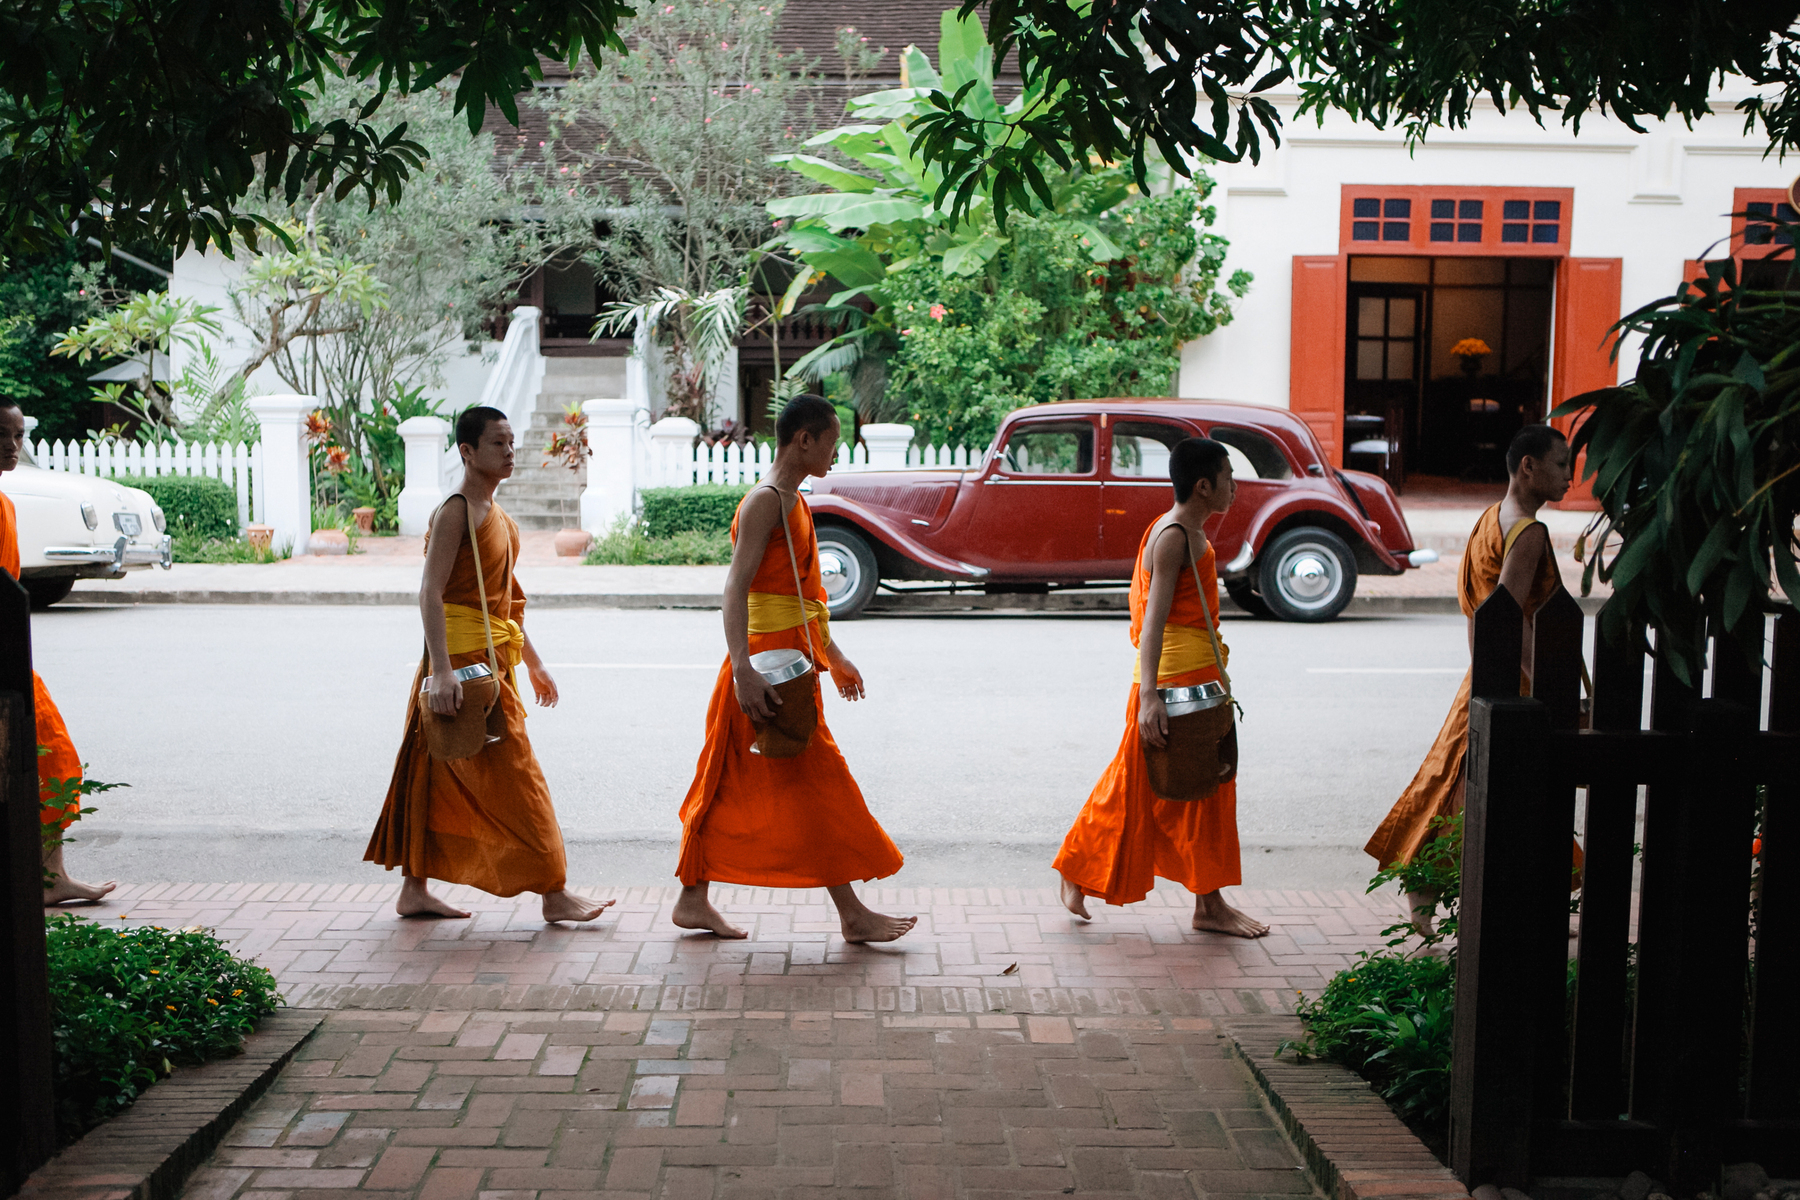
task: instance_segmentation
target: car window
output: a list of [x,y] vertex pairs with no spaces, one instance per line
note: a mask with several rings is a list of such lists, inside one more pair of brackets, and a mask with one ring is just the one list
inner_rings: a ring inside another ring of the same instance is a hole
[[1244,428],[1216,425],[1210,430],[1209,437],[1226,445],[1235,479],[1279,480],[1292,478],[1292,471],[1286,456],[1275,442],[1265,435]]
[[1184,429],[1158,422],[1140,422],[1123,421],[1113,424],[1111,442],[1111,471],[1115,477],[1168,480],[1170,454],[1175,444],[1194,435]]
[[1027,423],[1016,427],[1010,435],[1002,453],[1002,468],[1008,473],[1030,475],[1086,475],[1094,470],[1094,433],[1092,425],[1086,422]]

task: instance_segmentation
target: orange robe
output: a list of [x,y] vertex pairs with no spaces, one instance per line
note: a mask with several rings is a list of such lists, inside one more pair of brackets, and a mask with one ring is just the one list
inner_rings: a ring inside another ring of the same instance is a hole
[[[705,743],[680,813],[684,830],[677,875],[688,886],[709,882],[771,887],[825,887],[891,876],[903,866],[903,856],[870,812],[825,721],[819,677],[815,672],[815,702],[819,707],[818,722],[807,750],[792,758],[772,759],[750,752],[757,731],[737,702],[729,657],[720,669],[708,707]],[[803,497],[788,513],[803,596],[825,602],[813,522]],[[793,597],[794,575],[782,527],[775,528],[749,590]],[[801,649],[824,670],[823,639],[817,621],[803,627],[749,635],[749,654],[780,648]],[[732,537],[737,537],[738,519],[733,518]]]
[[[1084,805],[1052,865],[1086,895],[1120,906],[1145,899],[1158,877],[1176,882],[1199,895],[1241,883],[1235,778],[1199,802],[1162,801],[1151,792],[1138,729],[1139,690],[1133,682],[1125,708],[1125,729],[1119,748]],[[1167,624],[1205,629],[1207,622],[1191,572],[1184,571],[1178,579]],[[1131,645],[1139,645],[1150,581],[1146,552],[1151,530],[1145,530],[1129,590]],[[1157,677],[1160,688],[1191,686],[1222,678],[1216,665]],[[1216,627],[1219,592],[1211,543],[1197,568]]]
[[[1464,759],[1468,740],[1468,715],[1472,678],[1467,672],[1439,734],[1415,776],[1368,841],[1364,850],[1384,867],[1410,862],[1422,844],[1436,836],[1431,823],[1435,818],[1455,815],[1462,807]],[[1500,521],[1498,503],[1482,513],[1468,539],[1459,571],[1459,602],[1465,617],[1471,617],[1498,585],[1508,546]],[[1523,608],[1527,619],[1562,585],[1553,551],[1544,557]],[[1521,695],[1530,691],[1522,678]]]
[[[527,736],[524,704],[498,638],[504,682],[499,701],[505,715],[506,736],[470,758],[443,762],[431,758],[420,722],[423,714],[419,690],[430,666],[423,659],[409,690],[404,735],[385,802],[364,859],[415,876],[466,884],[499,896],[561,891],[566,883],[566,854],[548,788]],[[519,548],[519,528],[495,502],[478,532],[490,618],[522,622],[527,599],[512,572]],[[444,595],[445,603],[480,609],[473,553],[466,539],[460,548]],[[453,669],[488,661],[485,643],[479,650],[449,656]]]
[[[34,671],[33,675],[36,743],[50,753],[39,755],[37,761],[41,801],[49,801],[55,795],[49,784],[54,780],[82,779],[84,775],[80,758],[74,747],[64,722],[41,677]],[[20,573],[20,553],[18,545],[15,507],[9,497],[0,492],[0,568],[16,580]],[[76,800],[62,810],[48,806],[41,811],[42,824],[56,824],[64,831],[79,816],[80,803]]]

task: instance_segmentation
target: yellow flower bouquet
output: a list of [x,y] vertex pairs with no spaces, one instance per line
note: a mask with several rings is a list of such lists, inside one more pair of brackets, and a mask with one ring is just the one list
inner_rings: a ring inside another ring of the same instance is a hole
[[1462,339],[1453,346],[1450,352],[1453,356],[1461,358],[1483,357],[1492,353],[1491,349],[1482,339],[1471,337]]

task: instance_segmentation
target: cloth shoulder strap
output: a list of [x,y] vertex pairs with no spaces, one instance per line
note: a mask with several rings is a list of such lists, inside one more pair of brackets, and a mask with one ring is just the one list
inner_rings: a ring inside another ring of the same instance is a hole
[[1213,651],[1215,663],[1228,696],[1232,695],[1232,686],[1225,662],[1225,657],[1218,635],[1215,621],[1197,570],[1197,559],[1192,552],[1191,538],[1186,527],[1171,519],[1163,531],[1157,533],[1152,539],[1152,547],[1157,538],[1170,529],[1181,529],[1184,540],[1184,547],[1189,563]]
[[[795,596],[803,617],[802,627],[809,657],[816,663],[819,658],[814,648],[812,633],[812,616],[802,589],[797,569],[797,561],[783,493],[779,487],[772,482],[758,483],[758,488],[766,486],[775,493],[795,587]],[[796,507],[801,502],[796,494]]]
[[1514,523],[1504,536],[1502,560],[1509,554],[1513,546],[1521,535],[1533,526],[1542,524],[1542,522],[1534,518],[1524,518]]
[[[502,682],[492,635],[492,628],[475,524],[472,519],[472,511],[467,498],[460,493],[454,493],[439,507],[439,511],[453,499],[463,498],[465,506],[465,520],[468,528],[476,575],[490,670],[497,686]],[[490,514],[494,504],[490,500]]]

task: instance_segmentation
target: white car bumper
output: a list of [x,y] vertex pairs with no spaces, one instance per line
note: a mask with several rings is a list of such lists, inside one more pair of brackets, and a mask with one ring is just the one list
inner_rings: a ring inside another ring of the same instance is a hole
[[134,543],[122,535],[111,547],[95,546],[47,546],[42,552],[45,559],[51,564],[84,565],[110,564],[119,569],[129,566],[159,565],[168,570],[172,564],[172,537],[164,535],[154,541]]

